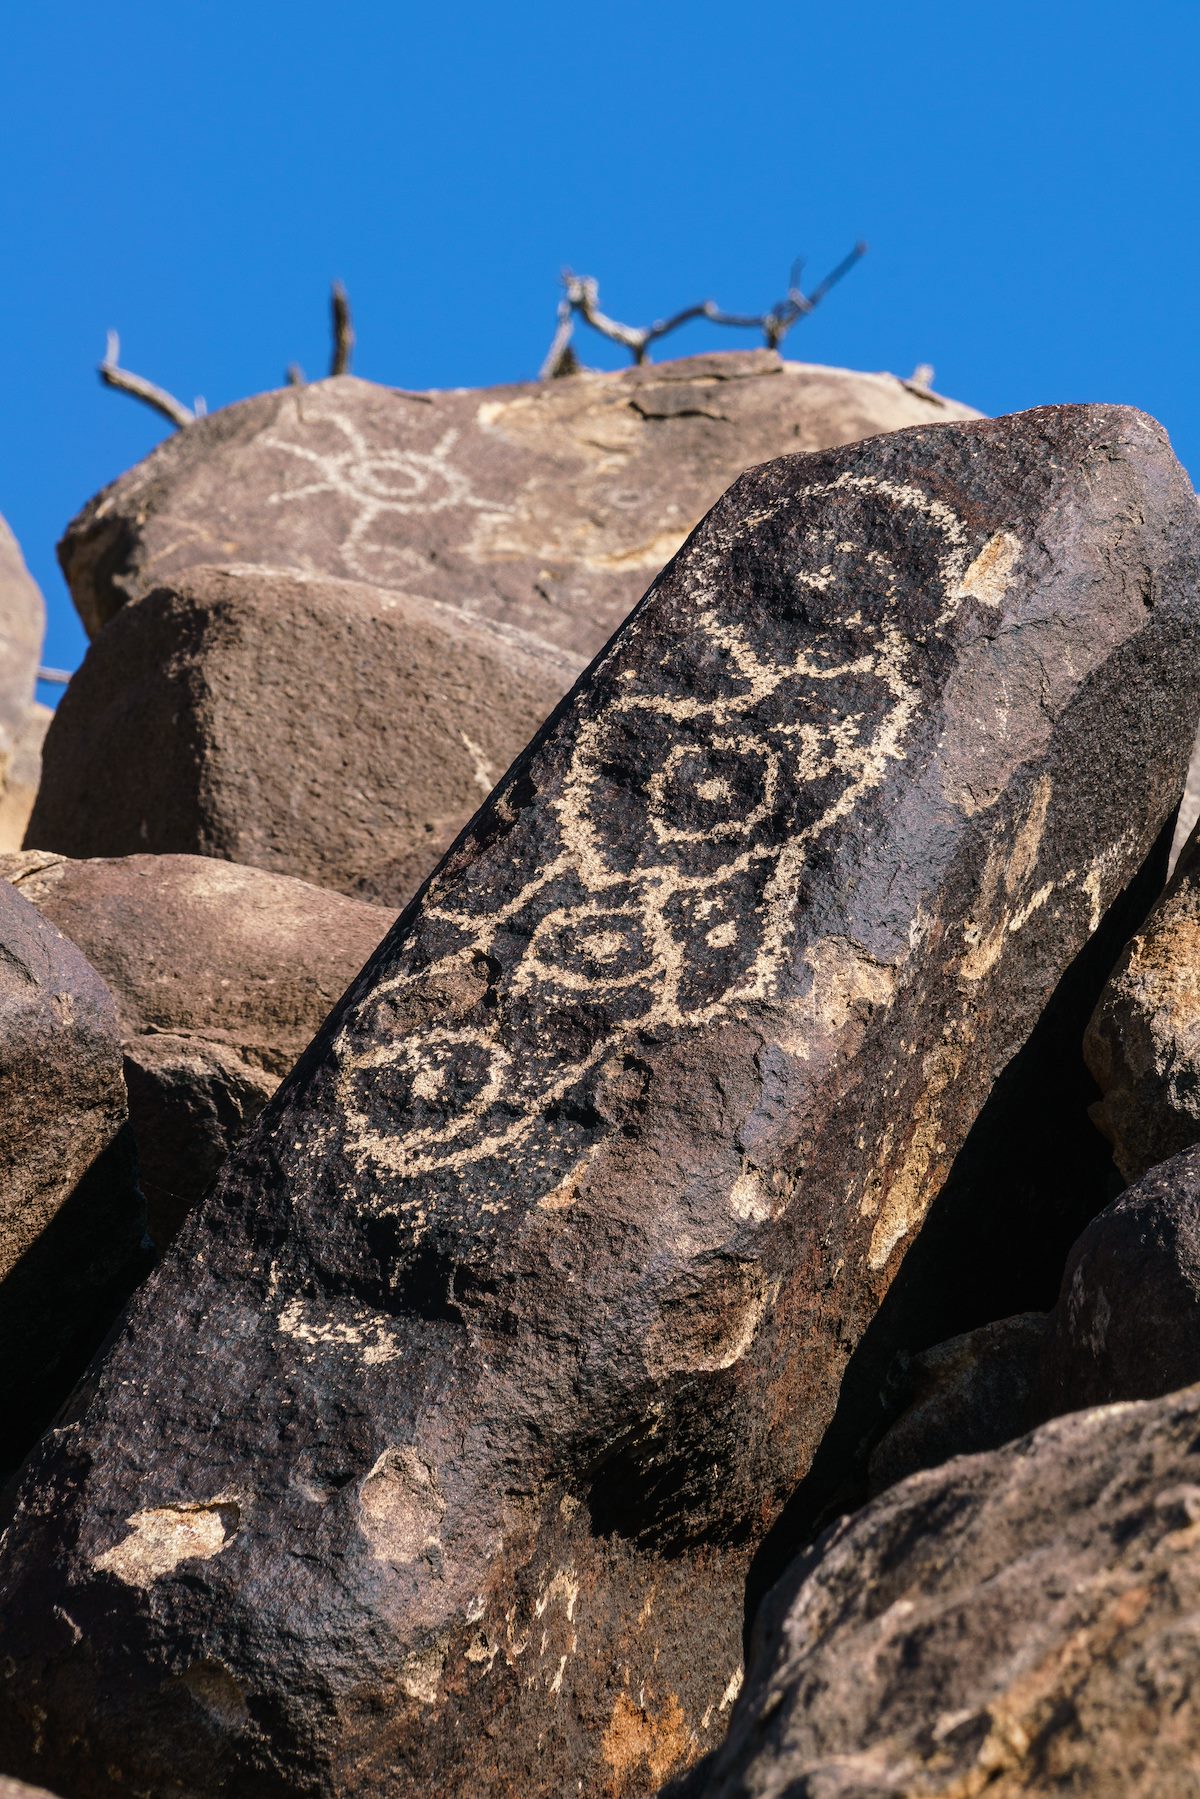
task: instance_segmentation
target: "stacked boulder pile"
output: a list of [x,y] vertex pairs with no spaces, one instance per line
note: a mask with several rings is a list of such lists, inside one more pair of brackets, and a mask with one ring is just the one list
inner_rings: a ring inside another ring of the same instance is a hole
[[74,1799],[467,1796],[1190,1794],[1200,1736],[1200,898],[1200,854],[1190,845],[1164,886],[1200,703],[1200,509],[1160,427],[1123,407],[1056,407],[991,421],[891,378],[805,368],[763,351],[473,393],[399,394],[346,378],[256,399],[188,427],[84,509],[60,553],[92,646],[52,722],[24,846],[0,860],[6,978],[1,1104],[10,1123],[0,1315],[12,1378],[0,1575],[0,1771]]

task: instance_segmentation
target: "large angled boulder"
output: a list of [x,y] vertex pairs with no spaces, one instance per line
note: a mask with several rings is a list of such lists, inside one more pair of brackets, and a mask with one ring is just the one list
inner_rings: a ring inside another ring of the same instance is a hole
[[[29,1464],[0,1551],[0,1762],[89,1798],[126,1784],[181,1794],[644,1794],[713,1741],[739,1681],[746,1564],[823,1445],[854,1347],[879,1334],[897,1292],[927,1318],[962,1300],[978,1270],[937,1254],[966,1217],[1023,1272],[1041,1253],[1006,1164],[1038,1105],[1057,1105],[1059,1056],[1028,1060],[1064,990],[1076,1045],[1094,991],[1071,984],[1094,932],[1147,859],[1161,861],[1184,776],[1200,686],[1196,506],[1159,427],[1122,408],[1065,408],[911,432],[769,465],[739,478],[496,793],[341,1002],[143,1290],[67,1426]],[[1065,1228],[1056,1178],[1031,1208],[1046,1243]],[[984,1141],[975,1179],[956,1177],[969,1144]]]
[[18,544],[6,522],[0,516],[0,850],[18,847],[37,790],[41,740],[50,714],[35,702],[35,686],[45,626],[45,608],[41,593],[26,569]]
[[680,1799],[889,1799],[986,1794],[989,1799],[1079,1794],[1095,1799],[1193,1799],[1200,1737],[1200,1485],[1196,1483],[1195,1447],[1200,1431],[1200,1387],[1153,1401],[1094,1409],[1055,1421],[1012,1445],[915,1476],[828,1532],[771,1593],[756,1624],[745,1685],[721,1749],[671,1792]]
[[127,1124],[120,1040],[113,997],[79,950],[6,883],[0,880],[0,1394],[0,1476],[12,1470],[59,1407],[144,1269],[144,1207],[137,1187],[132,1143]]
[[361,584],[248,569],[193,569],[120,614],[89,650],[58,708],[46,739],[42,780],[25,845],[83,858],[188,853],[230,860],[399,906],[406,901],[568,687],[575,671],[563,654],[502,625]]
[[284,876],[197,856],[147,856],[77,862],[39,851],[0,857],[0,874],[80,948],[107,982],[116,999],[129,1100],[151,1235],[160,1246],[170,1240],[189,1208],[210,1184],[230,1151],[394,921],[394,912]]
[[1180,854],[1174,878],[1165,895],[1126,948],[1089,1023],[1084,1042],[1084,1055],[1102,1093],[1093,1110],[1094,1121],[1111,1143],[1114,1161],[1126,1181],[1135,1181],[1152,1166],[1200,1141],[1200,842],[1194,835]]
[[67,530],[59,555],[78,610],[91,636],[122,606],[201,564],[250,563],[365,582],[507,622],[569,650],[577,669],[599,649],[706,510],[742,469],[787,452],[823,448],[912,424],[974,416],[969,409],[885,376],[789,363],[767,350],[704,355],[625,371],[477,390],[410,394],[347,376],[256,397],[191,424],[93,500]]

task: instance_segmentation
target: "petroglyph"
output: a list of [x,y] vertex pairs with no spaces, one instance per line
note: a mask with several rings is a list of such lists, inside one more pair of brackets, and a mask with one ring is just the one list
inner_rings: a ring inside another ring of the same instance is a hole
[[311,470],[311,478],[270,495],[269,505],[289,505],[322,495],[334,495],[348,502],[354,515],[339,550],[347,567],[367,581],[394,574],[405,561],[420,567],[421,557],[374,536],[379,521],[389,515],[430,514],[463,507],[490,513],[507,511],[503,505],[477,497],[465,472],[450,457],[461,433],[454,427],[445,430],[429,452],[392,445],[372,445],[347,414],[322,408],[320,423],[341,435],[342,448],[317,448],[276,431],[263,434],[262,445],[294,458]]
[[[804,547],[789,572],[799,607],[811,593],[815,626],[787,647],[777,620],[738,618],[717,593],[700,595],[693,626],[715,671],[704,692],[663,658],[651,690],[623,673],[621,688],[600,711],[581,716],[569,771],[550,808],[555,829],[539,868],[517,891],[460,905],[435,881],[425,910],[448,947],[419,973],[404,965],[380,982],[364,1005],[379,1018],[426,1020],[391,1029],[372,1028],[366,1010],[349,1018],[336,1043],[349,1156],[359,1170],[388,1180],[384,1210],[398,1211],[419,1234],[426,1219],[425,1181],[471,1175],[486,1210],[494,1160],[504,1156],[507,1191],[515,1156],[547,1210],[570,1203],[573,1169],[545,1152],[543,1125],[634,1035],[705,1027],[772,996],[790,956],[797,884],[813,850],[900,761],[921,708],[916,666],[968,596],[1008,575],[1020,545],[1004,532],[971,561],[967,531],[953,510],[912,483],[847,473],[800,488],[740,522],[730,548],[799,508]],[[426,995],[490,959],[504,968],[504,1003],[481,1018],[428,1017]],[[887,515],[871,546],[860,547],[821,522],[824,503],[842,490],[878,503]],[[869,969],[850,995],[817,999],[837,1029],[855,1005],[887,999],[889,972]],[[927,565],[928,590],[914,628],[910,588],[902,621],[898,570],[916,555]],[[638,745],[650,724],[672,740],[653,767],[643,767]],[[560,1007],[587,1021],[566,1052],[552,1017]],[[508,1018],[544,1021],[545,1029],[521,1032],[519,1055],[506,1040]],[[857,597],[851,617],[822,606],[825,592]],[[379,1128],[381,1082],[395,1129]],[[639,795],[638,823],[630,827],[630,792]]]

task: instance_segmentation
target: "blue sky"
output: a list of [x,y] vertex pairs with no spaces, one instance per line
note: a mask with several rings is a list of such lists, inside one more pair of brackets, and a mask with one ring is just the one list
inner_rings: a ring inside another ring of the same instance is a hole
[[[42,3],[7,17],[0,70],[0,321],[4,354],[0,502],[50,603],[47,661],[74,667],[85,647],[53,558],[55,537],[85,498],[149,451],[164,429],[150,412],[101,388],[94,373],[108,326],[118,327],[127,364],[212,409],[279,382],[291,359],[317,374],[328,356],[327,286],[333,276],[348,284],[358,335],[356,373],[408,387],[484,384],[534,375],[552,331],[560,267],[597,275],[606,307],[636,323],[711,295],[727,308],[757,311],[779,296],[796,253],[818,274],[863,236],[869,257],[787,344],[794,357],[905,373],[931,361],[941,389],[993,413],[1058,400],[1116,400],[1139,404],[1164,421],[1194,479],[1200,474],[1200,380],[1196,350],[1199,4],[1163,3],[841,4],[746,8],[700,0],[631,6],[310,4],[308,0]],[[670,341],[675,354],[742,340],[698,326]],[[593,339],[587,360],[609,366],[620,356]]]

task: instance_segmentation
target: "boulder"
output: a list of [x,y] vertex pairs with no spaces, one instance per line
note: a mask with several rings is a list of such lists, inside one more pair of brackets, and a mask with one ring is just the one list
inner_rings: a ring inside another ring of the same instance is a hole
[[1060,1293],[1039,1358],[1039,1375],[1033,1397],[1035,1418],[1112,1402],[1155,1397],[1200,1380],[1200,1149],[1191,1149],[1153,1170],[1108,1208],[1083,1233],[1068,1258]]
[[73,862],[41,851],[0,857],[0,874],[85,953],[116,996],[129,1101],[151,1234],[160,1247],[171,1239],[187,1211],[213,1180],[231,1148],[300,1055],[326,1015],[386,933],[395,913],[285,876],[195,856],[148,856]]
[[975,416],[969,409],[885,376],[789,363],[767,350],[703,355],[624,371],[478,390],[413,394],[346,376],[256,397],[191,424],[88,504],[59,545],[61,565],[90,636],[121,608],[200,564],[250,563],[372,584],[500,620],[564,648],[577,670],[599,650],[706,510],[743,468],[790,451],[818,449],[915,424]]
[[50,713],[35,702],[35,686],[45,627],[45,606],[40,592],[25,567],[18,544],[6,522],[0,516],[0,850],[18,847],[37,789],[41,739]]
[[754,1630],[746,1681],[722,1748],[670,1792],[677,1799],[906,1799],[916,1795],[987,1795],[989,1799],[1078,1794],[1094,1799],[1193,1799],[1200,1732],[1200,1486],[1196,1484],[1195,1445],[1200,1434],[1200,1387],[1155,1400],[1067,1416],[1004,1448],[915,1476],[828,1532],[771,1593]]
[[1094,1121],[1112,1145],[1113,1159],[1126,1182],[1137,1181],[1149,1168],[1200,1141],[1200,841],[1194,835],[1184,848],[1168,891],[1126,948],[1088,1025],[1083,1053],[1102,1094],[1093,1111]]
[[874,1495],[919,1471],[939,1465],[954,1456],[979,1453],[999,1447],[1031,1427],[1033,1406],[1032,1397],[1044,1354],[1049,1318],[1044,1312],[1030,1312],[992,1322],[900,1360],[896,1379],[898,1414],[869,1455],[869,1491]]
[[[188,1795],[642,1794],[705,1750],[738,1687],[747,1562],[822,1446],[846,1376],[899,1291],[927,1319],[963,1302],[977,1266],[938,1259],[949,1220],[987,1221],[986,1253],[1031,1280],[1033,1219],[1052,1249],[1066,1225],[1057,1177],[1027,1203],[1008,1173],[1038,1104],[1062,1135],[1055,1056],[1027,1059],[1065,990],[1076,1044],[1095,989],[1071,985],[1086,944],[1148,858],[1161,864],[1187,761],[1200,684],[1197,584],[1200,515],[1160,428],[1123,408],[1057,408],[990,423],[930,427],[772,464],[741,476],[501,785],[325,1024],[148,1282],[65,1428],[29,1464],[0,1551],[0,1761],[87,1798],[129,1786]],[[995,1181],[957,1174],[970,1143]]]
[[16,1466],[57,1409],[144,1270],[144,1207],[136,1184],[133,1149],[128,1127],[116,1009],[110,992],[80,952],[7,884],[0,880],[0,1393],[0,1477]]
[[59,705],[45,743],[43,777],[25,845],[83,858],[192,853],[266,869],[398,907],[406,901],[570,684],[574,670],[562,654],[493,622],[360,584],[247,569],[193,569],[121,614],[93,645]]
[[918,1471],[957,1456],[997,1447],[1052,1417],[1091,1406],[1156,1397],[1200,1380],[1200,1149],[1192,1149],[1155,1168],[1096,1217],[1071,1247],[1055,1307],[993,1322],[912,1357],[902,1357],[895,1381],[903,1406],[870,1455],[870,1486],[875,1493]]

